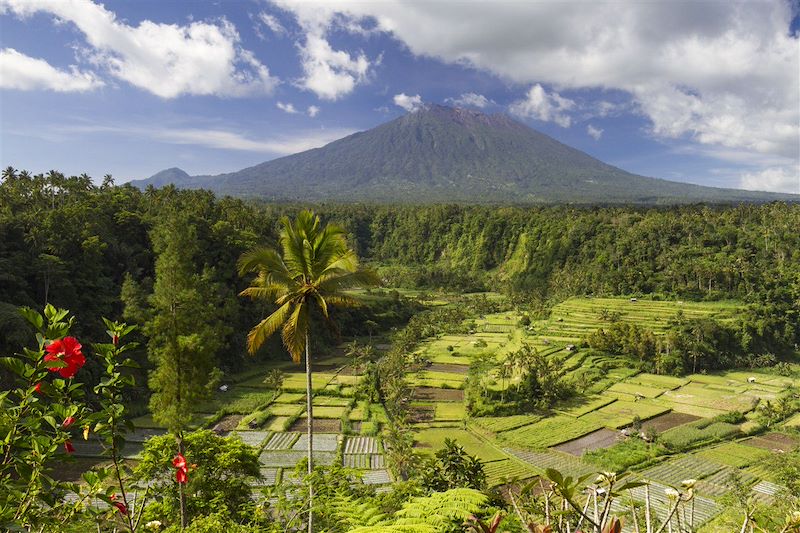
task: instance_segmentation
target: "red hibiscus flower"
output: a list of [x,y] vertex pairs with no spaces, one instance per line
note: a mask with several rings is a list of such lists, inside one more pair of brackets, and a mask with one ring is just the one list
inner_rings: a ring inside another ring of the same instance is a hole
[[62,361],[68,365],[66,367],[54,368],[49,370],[57,372],[64,378],[72,378],[85,363],[85,358],[81,351],[82,345],[73,337],[65,337],[62,339],[54,341],[46,347],[47,354],[43,357],[45,362],[56,361]]
[[76,420],[73,416],[68,416],[62,423],[62,428],[67,428],[71,426]]
[[74,452],[75,451],[73,446],[70,440],[68,440],[64,442],[64,446],[66,453],[70,454]]
[[127,515],[128,511],[126,505],[122,502],[117,501],[117,496],[116,494],[112,494],[110,498],[111,502],[111,505],[117,508],[119,512],[123,515]]
[[179,484],[183,484],[187,483],[188,479],[188,469],[185,457],[181,454],[178,454],[172,461],[173,466],[176,468],[176,480]]

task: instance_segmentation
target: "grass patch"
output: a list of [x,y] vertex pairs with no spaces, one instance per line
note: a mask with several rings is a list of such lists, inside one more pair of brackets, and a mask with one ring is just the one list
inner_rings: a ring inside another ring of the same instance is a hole
[[456,402],[440,402],[435,404],[435,411],[434,420],[439,421],[461,421],[466,415],[464,405]]
[[313,412],[314,418],[327,419],[340,419],[346,410],[346,407],[338,406],[321,406],[319,407],[314,407]]
[[659,450],[656,446],[649,444],[638,438],[629,438],[608,448],[595,450],[587,452],[583,455],[584,459],[591,463],[599,466],[606,471],[622,472],[634,466],[644,463],[653,459],[659,455]]
[[669,411],[666,407],[644,401],[630,401],[618,400],[582,417],[583,418],[592,420],[607,427],[617,429],[629,426],[633,423],[634,418],[638,416],[643,421],[654,417]]
[[444,440],[448,438],[455,440],[466,452],[479,458],[484,461],[491,461],[505,459],[509,458],[503,452],[466,430],[454,428],[431,428],[424,429],[416,434],[417,445],[423,453],[433,453],[444,446]]
[[530,449],[541,449],[575,439],[603,427],[603,424],[585,417],[575,418],[561,415],[544,419],[532,424],[504,432],[500,434],[500,439],[511,444]]
[[683,451],[702,443],[708,443],[725,439],[731,438],[741,433],[739,426],[733,424],[722,422],[717,422],[711,423],[707,420],[701,420],[671,429],[663,433],[659,438],[659,442],[672,451]]
[[730,442],[700,451],[695,455],[733,467],[740,468],[754,464],[763,459],[770,456],[772,454],[767,450],[753,447],[740,444],[736,442]]
[[482,428],[493,433],[497,433],[514,429],[532,424],[541,420],[542,416],[532,415],[511,415],[513,416],[493,417],[477,417],[472,419],[473,422]]

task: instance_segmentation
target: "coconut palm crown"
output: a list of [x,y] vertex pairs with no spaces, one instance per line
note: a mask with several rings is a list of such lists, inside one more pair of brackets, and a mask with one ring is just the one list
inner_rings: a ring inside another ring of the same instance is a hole
[[356,254],[348,247],[345,230],[333,223],[322,227],[318,216],[304,209],[293,223],[286,216],[281,219],[282,228],[279,240],[280,251],[266,247],[260,247],[244,254],[238,263],[241,276],[253,271],[257,274],[252,285],[239,294],[255,299],[273,301],[279,308],[255,326],[248,335],[248,350],[254,354],[265,341],[279,329],[285,346],[295,362],[300,362],[307,343],[310,307],[317,306],[327,320],[330,306],[356,307],[360,302],[343,291],[349,289],[379,284],[377,276],[369,270],[360,268]]

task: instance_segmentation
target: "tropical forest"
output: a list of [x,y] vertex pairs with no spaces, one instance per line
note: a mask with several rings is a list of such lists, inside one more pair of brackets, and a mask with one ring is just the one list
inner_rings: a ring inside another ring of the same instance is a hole
[[532,207],[327,205],[273,204],[216,196],[206,191],[116,185],[109,175],[97,186],[88,176],[38,175],[7,168],[0,183],[2,380],[2,463],[0,519],[12,531],[399,531],[668,531],[733,531],[754,524],[766,531],[794,531],[800,491],[800,321],[800,208],[790,204],[674,207]]

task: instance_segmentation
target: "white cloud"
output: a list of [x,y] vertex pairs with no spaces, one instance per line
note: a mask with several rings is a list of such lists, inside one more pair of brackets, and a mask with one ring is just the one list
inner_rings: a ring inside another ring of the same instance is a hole
[[566,112],[576,107],[574,101],[563,97],[554,91],[549,93],[538,83],[531,87],[527,94],[525,99],[513,103],[509,108],[510,112],[522,117],[533,118],[547,122],[554,122],[562,127],[569,127],[571,123],[571,118]]
[[233,24],[224,19],[214,22],[192,22],[187,25],[165,24],[145,20],[135,27],[118,20],[114,13],[88,0],[0,0],[0,7],[23,17],[39,12],[49,13],[62,23],[73,23],[84,35],[89,48],[82,52],[91,63],[108,71],[115,77],[163,98],[173,98],[184,94],[230,96],[240,96],[269,93],[278,81],[269,74],[268,68],[258,61],[253,53],[240,47],[240,38]]
[[299,83],[301,87],[313,92],[321,99],[334,101],[352,92],[356,85],[364,81],[370,64],[365,55],[361,53],[354,57],[347,52],[334,50],[329,43],[321,34],[308,33],[304,44],[301,49],[302,64],[305,76]]
[[343,0],[333,3],[321,0],[277,0],[299,18],[323,25],[374,27],[397,38],[413,54],[485,70],[516,83],[541,83],[559,90],[598,89],[623,91],[650,122],[652,135],[664,139],[690,139],[697,144],[800,159],[800,45],[797,37],[789,34],[793,3],[782,0],[711,2],[683,2],[677,10],[673,2],[476,2],[459,3],[457,10],[441,2],[420,2]]
[[492,102],[483,95],[470,92],[462,94],[459,98],[448,98],[447,101],[457,106],[468,106],[481,108],[485,108]]
[[293,104],[289,103],[284,103],[279,101],[275,104],[279,109],[287,113],[292,114],[296,114],[300,112],[295,108]]
[[263,11],[258,14],[258,20],[266,26],[270,31],[276,35],[281,36],[287,33],[286,29],[275,16]]
[[400,93],[393,97],[394,104],[400,107],[409,112],[412,112],[422,107],[423,103],[421,98],[418,94],[413,96],[407,95],[404,93]]
[[44,60],[25,55],[12,48],[0,49],[0,88],[7,89],[30,90],[44,89],[59,92],[84,92],[103,86],[103,82],[93,72],[82,72],[74,65],[70,66],[69,71],[57,69]]
[[600,128],[594,127],[594,126],[590,124],[588,125],[587,126],[587,134],[597,141],[601,138],[604,132],[604,130]]
[[334,101],[351,93],[357,85],[366,82],[371,64],[380,62],[380,58],[371,62],[363,52],[351,52],[333,49],[327,37],[329,32],[334,29],[367,36],[372,30],[363,27],[358,20],[336,16],[331,3],[313,4],[294,3],[290,0],[275,0],[275,4],[294,13],[305,35],[304,42],[298,43],[304,75],[298,82],[298,86],[315,93],[320,99]]
[[758,171],[744,173],[740,178],[739,186],[743,189],[800,194],[800,166],[774,167],[768,168]]
[[114,134],[149,140],[153,139],[171,144],[200,146],[208,148],[280,155],[288,155],[319,147],[351,134],[357,130],[342,128],[299,131],[292,134],[259,139],[253,138],[231,130],[191,127],[144,127],[134,126],[124,127],[93,124],[86,125],[68,125],[53,127],[54,131],[64,134]]
[[313,118],[317,116],[320,111],[319,107],[315,105],[312,105],[307,108],[307,113],[309,117]]

